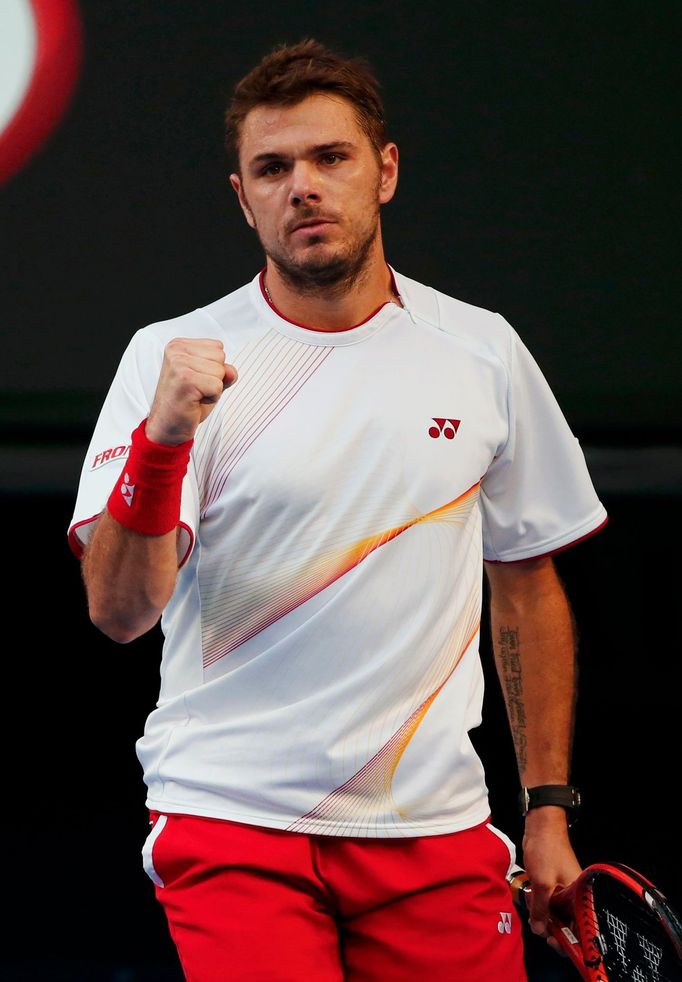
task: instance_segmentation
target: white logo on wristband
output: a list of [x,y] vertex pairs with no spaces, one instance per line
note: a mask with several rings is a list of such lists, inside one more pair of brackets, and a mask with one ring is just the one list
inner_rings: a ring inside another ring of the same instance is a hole
[[120,486],[121,493],[126,504],[130,507],[132,503],[133,496],[135,491],[135,485],[129,483],[130,478],[127,472],[124,476],[124,483]]

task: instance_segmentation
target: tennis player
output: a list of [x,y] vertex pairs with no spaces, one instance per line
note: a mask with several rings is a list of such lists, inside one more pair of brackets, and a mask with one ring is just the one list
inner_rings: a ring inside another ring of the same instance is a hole
[[543,935],[550,892],[580,872],[567,827],[578,794],[569,781],[575,683],[575,642],[571,609],[551,556],[601,529],[608,518],[591,482],[582,451],[532,355],[506,318],[416,281],[388,264],[381,233],[381,210],[395,196],[399,149],[388,138],[377,82],[368,65],[310,40],[272,50],[236,85],[227,114],[227,139],[235,161],[230,179],[245,219],[263,246],[264,265],[240,288],[189,312],[138,329],[121,358],[86,454],[69,536],[82,565],[91,619],[110,639],[130,643],[160,622],[164,637],[159,698],[137,743],[151,821],[142,857],[190,982],[307,982],[520,981],[525,979],[522,938],[506,876],[515,858],[513,844],[491,819],[484,767],[469,737],[481,720],[483,685],[479,643],[484,568],[490,588],[495,655],[512,729],[525,807],[524,862],[533,886],[532,928]]

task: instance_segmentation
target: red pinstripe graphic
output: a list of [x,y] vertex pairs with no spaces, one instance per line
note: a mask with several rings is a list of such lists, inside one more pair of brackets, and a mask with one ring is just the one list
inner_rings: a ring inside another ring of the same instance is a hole
[[205,492],[206,499],[213,499],[217,493],[216,488],[226,464],[234,453],[238,452],[250,430],[254,414],[258,412],[258,408],[274,388],[273,379],[278,380],[282,373],[282,359],[277,357],[281,350],[287,346],[287,340],[270,332],[248,351],[243,362],[237,363],[241,381],[245,383],[239,391],[235,386],[235,398],[218,422],[220,431],[217,436],[218,454],[209,462],[215,476]]
[[[256,424],[262,420],[263,410],[281,387],[281,379],[296,377],[296,367],[307,353],[301,348],[295,355],[293,362],[294,372],[286,372],[289,366],[286,358],[281,358],[281,349],[292,346],[284,338],[271,336],[263,340],[273,342],[264,350],[262,344],[255,350],[249,364],[244,364],[240,370],[247,380],[247,384],[238,395],[238,401],[230,409],[229,421],[223,420],[223,436],[227,432],[227,436],[213,464],[216,476],[207,497],[210,501],[217,497],[223,485],[219,484],[233,459],[240,456]],[[250,365],[255,362],[253,369]]]
[[[264,431],[295,397],[333,351],[333,347],[310,346],[284,338],[273,330],[261,340],[248,354],[242,363],[237,363],[239,379],[231,399],[227,399],[209,416],[196,453],[197,468],[200,486],[205,485],[201,503],[201,516],[222,493],[232,471],[242,457]],[[218,454],[211,453],[224,439],[223,447]],[[210,470],[211,477],[204,480]]]

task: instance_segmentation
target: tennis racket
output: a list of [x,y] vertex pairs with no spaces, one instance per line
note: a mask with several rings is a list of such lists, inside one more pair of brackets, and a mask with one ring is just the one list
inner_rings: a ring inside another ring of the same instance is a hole
[[[569,957],[585,982],[682,982],[682,920],[660,891],[641,874],[622,864],[601,863],[587,866],[570,886],[556,891],[551,900],[548,933],[557,940],[561,951]],[[531,892],[530,882],[523,868],[515,867],[508,876],[514,900],[521,910],[527,911]]]

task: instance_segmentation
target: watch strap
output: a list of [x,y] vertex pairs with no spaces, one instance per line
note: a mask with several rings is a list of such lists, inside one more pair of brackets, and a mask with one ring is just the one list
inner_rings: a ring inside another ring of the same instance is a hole
[[575,786],[567,785],[552,784],[532,787],[523,787],[519,795],[519,803],[522,817],[525,817],[530,810],[534,808],[549,805],[564,807],[574,818],[581,805],[581,793]]

